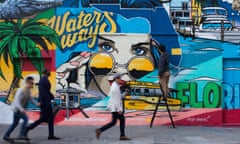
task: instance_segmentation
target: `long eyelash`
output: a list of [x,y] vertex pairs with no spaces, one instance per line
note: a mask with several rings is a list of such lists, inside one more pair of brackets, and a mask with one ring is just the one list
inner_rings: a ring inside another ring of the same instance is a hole
[[114,52],[115,50],[118,54],[118,49],[115,47],[113,43],[109,42],[105,42],[107,41],[103,42],[102,42],[97,45],[100,47],[102,47],[104,45],[108,45],[112,47],[113,49]]
[[101,42],[103,43],[99,43],[98,46],[102,46],[107,44],[108,45],[112,46],[114,48],[113,44],[109,42]]
[[145,47],[132,47],[132,51],[138,48],[140,48],[144,50],[145,51],[145,55],[149,50],[149,49]]

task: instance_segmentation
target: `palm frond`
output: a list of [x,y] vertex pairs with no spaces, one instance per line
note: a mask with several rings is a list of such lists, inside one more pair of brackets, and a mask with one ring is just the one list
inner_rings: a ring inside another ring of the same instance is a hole
[[27,52],[27,48],[28,42],[25,37],[21,36],[23,37],[19,37],[19,39],[18,44],[20,48],[22,50],[22,54],[23,53]]
[[11,61],[13,65],[13,67],[14,75],[18,78],[22,78],[22,74],[21,63],[20,58],[14,57],[13,56],[12,51],[9,51],[9,56]]
[[18,78],[22,78],[22,74],[21,65],[20,59],[21,57],[19,52],[18,51],[18,37],[14,37],[12,40],[12,42],[8,44],[9,50],[9,56],[11,61],[13,65],[14,75]]
[[18,43],[18,36],[13,37],[11,40],[12,41],[8,43],[9,54],[14,58],[20,58]]
[[13,30],[15,26],[13,23],[9,22],[1,22],[0,24],[0,28],[1,32],[3,30]]
[[22,75],[22,71],[21,62],[20,58],[13,58],[13,64],[14,70],[14,74],[16,77],[21,79],[22,77],[23,79]]
[[41,35],[43,36],[51,34],[55,34],[55,31],[49,27],[48,26],[40,25],[34,25],[30,26],[26,28],[23,29],[22,34],[32,34]]
[[4,62],[8,65],[9,65],[8,61],[9,49],[9,43],[11,43],[13,34],[12,34],[8,36],[3,39],[0,43],[0,55],[3,56],[4,60]]
[[[33,25],[35,26],[31,25],[33,26],[28,27],[23,30],[23,34],[26,34],[32,36],[34,35],[34,37],[38,37],[38,39],[41,37],[43,38],[44,37],[49,43],[53,43],[54,44],[58,47],[61,48],[61,44],[59,38],[59,37],[55,31],[49,27],[44,25],[40,26],[41,25]],[[40,41],[42,42],[40,44],[42,45],[43,40],[39,40]],[[46,50],[45,48],[47,47],[43,46],[44,49]],[[36,41],[35,39],[34,41]]]
[[44,24],[45,23],[35,21],[29,22],[31,21],[28,21],[24,23],[22,28],[24,29],[29,27],[32,26],[40,26]]
[[29,40],[30,39],[36,43],[37,44],[41,46],[45,52],[49,53],[49,50],[47,44],[42,36],[38,35],[30,35],[32,36],[27,36]]

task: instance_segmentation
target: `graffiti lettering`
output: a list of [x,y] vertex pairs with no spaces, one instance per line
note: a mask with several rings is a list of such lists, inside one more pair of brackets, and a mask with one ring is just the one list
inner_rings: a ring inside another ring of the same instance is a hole
[[85,13],[85,11],[81,11],[78,16],[74,17],[71,16],[73,15],[70,11],[66,11],[64,15],[57,16],[53,16],[48,22],[48,25],[52,28],[57,32],[57,34],[61,36],[61,41],[62,47],[63,49],[72,47],[75,44],[81,42],[87,42],[89,48],[93,48],[96,43],[98,33],[114,33],[117,31],[117,27],[115,22],[112,18],[113,14],[114,13],[108,12],[101,13],[97,11],[93,11],[92,13]]
[[225,83],[223,84],[224,94],[224,107],[227,109],[236,109],[240,108],[240,84],[235,84],[232,86],[229,84]]
[[194,122],[208,122],[211,117],[209,114],[207,117],[191,117],[187,118],[187,121]]
[[205,85],[203,89],[201,100],[200,101],[200,96],[197,95],[199,94],[198,91],[199,89],[197,83],[193,82],[189,83],[185,82],[180,82],[176,83],[176,88],[179,92],[177,94],[177,98],[178,98],[182,101],[182,105],[184,106],[189,103],[190,107],[199,108],[216,108],[221,106],[221,87],[217,84],[213,82],[210,82]]

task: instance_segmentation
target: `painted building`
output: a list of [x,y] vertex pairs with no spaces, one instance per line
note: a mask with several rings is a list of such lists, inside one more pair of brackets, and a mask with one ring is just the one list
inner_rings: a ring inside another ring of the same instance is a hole
[[[69,121],[59,118],[58,124],[80,124],[73,120],[78,120],[87,125],[94,121],[96,125],[108,120],[108,115],[102,114],[106,109],[111,78],[114,73],[119,72],[123,74],[122,79],[128,81],[133,84],[133,91],[128,98],[133,100],[126,105],[127,113],[129,124],[148,124],[154,105],[160,93],[156,87],[158,81],[158,62],[161,55],[153,43],[165,45],[169,54],[171,74],[169,87],[178,91],[172,94],[168,101],[176,102],[178,107],[172,108],[176,125],[218,125],[240,122],[239,111],[240,104],[239,65],[240,56],[239,43],[239,33],[238,24],[240,20],[237,11],[231,9],[232,2],[224,0],[214,1],[193,1],[187,0],[181,1],[153,0],[148,1],[116,0],[112,1],[104,0],[100,1],[90,0],[81,1],[77,0],[31,0],[35,2],[23,0],[10,0],[1,2],[0,7],[0,64],[1,101],[11,101],[15,90],[21,85],[23,78],[32,74],[38,83],[42,69],[46,67],[51,70],[52,92],[56,94],[56,103],[64,97],[58,90],[71,88],[81,92],[80,104],[91,116],[89,121],[77,114],[73,115],[73,119]],[[177,32],[172,20],[178,16],[171,12],[178,11],[179,7],[189,13],[183,16],[195,21],[191,25],[192,32],[189,37]],[[215,13],[210,13],[220,8],[228,12],[224,17],[219,13],[221,19],[214,19]],[[156,124],[167,124],[171,122],[166,118]],[[206,6],[211,11],[204,15],[202,11]],[[38,113],[29,112],[33,120]],[[226,28],[224,22],[228,22],[232,26]],[[34,96],[38,94],[36,85],[34,89]],[[1,107],[7,109],[7,105],[2,103]],[[145,102],[143,106],[138,100]],[[29,105],[29,109],[37,108]],[[1,110],[0,114],[7,114]]]

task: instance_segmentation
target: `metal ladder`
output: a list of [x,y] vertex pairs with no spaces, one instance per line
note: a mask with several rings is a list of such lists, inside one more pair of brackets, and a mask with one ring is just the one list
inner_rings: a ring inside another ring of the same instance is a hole
[[[161,99],[160,95],[154,111],[150,124],[150,127],[151,129],[154,122],[156,116],[157,110],[158,112],[158,107],[161,106],[166,106],[167,111],[171,122],[172,127],[175,128],[175,125],[172,117],[171,112],[169,108],[169,106],[167,102],[167,97],[166,100],[161,100]],[[161,84],[159,83],[160,88],[163,94],[164,94]]]

